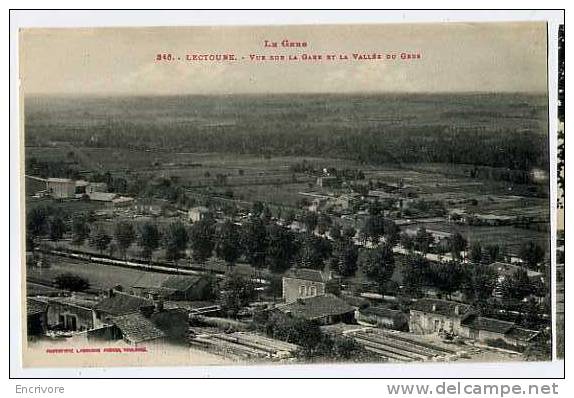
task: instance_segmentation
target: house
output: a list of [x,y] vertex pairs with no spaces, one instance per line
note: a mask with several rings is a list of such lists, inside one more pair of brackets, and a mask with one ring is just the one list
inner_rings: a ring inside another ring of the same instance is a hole
[[48,178],[46,181],[46,187],[48,194],[54,198],[61,199],[74,198],[76,191],[76,184],[73,180],[65,178]]
[[331,273],[327,274],[323,272],[316,270],[301,268],[297,268],[291,270],[283,276],[282,280],[283,296],[284,301],[288,303],[295,301],[300,298],[306,298],[324,295],[327,282],[332,278]]
[[158,216],[162,214],[163,210],[169,203],[167,200],[151,198],[145,198],[143,199],[139,199],[135,202],[134,209],[139,214]]
[[316,185],[322,188],[336,187],[340,185],[339,182],[338,178],[334,176],[323,176],[317,178]]
[[159,328],[149,319],[139,312],[136,312],[119,316],[111,318],[111,324],[118,330],[114,335],[122,339],[129,344],[135,345],[146,342],[160,340],[166,338],[166,333]]
[[331,294],[325,294],[317,296],[305,298],[300,298],[292,302],[278,305],[272,310],[283,314],[287,316],[302,318],[311,321],[315,321],[323,325],[338,323],[355,323],[355,308],[349,305],[344,301]]
[[96,315],[95,308],[99,302],[87,297],[69,296],[71,297],[51,297],[44,299],[47,304],[46,317],[46,324],[49,329],[60,329],[68,331],[81,331],[93,329],[98,327],[102,324]]
[[131,287],[135,295],[151,300],[155,300],[160,299],[174,301],[195,301],[202,300],[206,293],[207,289],[210,289],[209,280],[202,276],[179,276],[176,275],[168,277],[160,282],[151,283],[143,281]]
[[111,317],[124,315],[142,311],[153,312],[155,306],[153,302],[145,298],[129,294],[115,290],[110,290],[107,297],[100,301],[94,308],[98,319],[103,320],[107,319]]
[[81,196],[85,194],[86,194],[86,189],[89,184],[89,182],[84,180],[76,180],[75,183],[75,194]]
[[519,265],[502,262],[497,261],[487,266],[495,271],[499,277],[499,282],[501,282],[507,278],[511,278],[517,271],[522,270],[526,271],[527,275],[530,279],[538,279],[542,277],[542,273],[535,271],[529,269],[525,267]]
[[99,192],[98,191],[94,192],[86,193],[91,201],[104,202],[110,203],[119,196],[117,193]]
[[85,193],[89,195],[90,194],[97,192],[106,192],[108,191],[108,187],[106,183],[104,182],[89,182],[85,189]]
[[210,212],[208,208],[203,206],[197,206],[199,207],[194,207],[190,209],[189,208],[188,214],[189,220],[192,222],[196,222],[200,221],[204,219],[208,216]]
[[125,196],[120,196],[113,199],[112,200],[112,207],[114,208],[118,208],[122,207],[123,208],[128,207],[132,205],[134,201],[134,198]]
[[90,200],[98,202],[105,202],[106,206],[110,208],[127,207],[133,205],[134,199],[130,197],[122,196],[116,193],[100,192],[92,192],[87,194]]
[[358,321],[363,322],[374,325],[379,327],[388,328],[394,328],[398,321],[406,318],[406,315],[402,311],[389,309],[384,307],[376,306],[368,306],[368,307],[357,310],[356,316]]
[[441,331],[445,331],[463,336],[464,332],[461,326],[461,322],[465,317],[474,312],[473,308],[469,305],[456,302],[438,299],[421,299],[414,302],[410,309],[409,329],[411,333],[422,334],[426,334],[437,333]]
[[48,302],[39,300],[32,298],[27,298],[26,302],[27,324],[27,336],[36,336],[43,335],[47,329],[48,325],[47,318],[47,314]]
[[512,322],[504,321],[496,319],[484,317],[473,314],[465,318],[461,323],[462,333],[463,336],[479,341],[484,342],[496,340],[502,340],[509,344],[518,347],[522,347],[526,346],[539,335],[539,332],[522,328],[517,326]]

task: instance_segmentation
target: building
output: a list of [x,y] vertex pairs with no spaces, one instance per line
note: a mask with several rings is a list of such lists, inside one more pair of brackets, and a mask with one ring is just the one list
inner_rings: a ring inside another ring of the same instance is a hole
[[317,270],[301,268],[291,269],[282,279],[283,299],[287,304],[301,298],[305,298],[323,295],[326,293],[326,285],[329,280],[332,279],[331,274],[327,274]]
[[317,178],[316,185],[322,188],[338,187],[340,185],[339,182],[338,178],[334,176],[323,176]]
[[86,193],[91,201],[101,202],[112,203],[112,201],[118,197],[120,196],[116,193],[100,192],[97,191],[95,192]]
[[107,297],[100,301],[94,308],[96,313],[97,319],[104,320],[114,317],[139,312],[153,312],[155,306],[153,302],[145,298],[129,294],[115,290],[110,290]]
[[106,192],[108,191],[108,187],[106,183],[104,182],[89,182],[85,189],[85,193],[89,195],[90,194],[97,192]]
[[470,305],[460,303],[451,301],[436,299],[421,299],[412,304],[410,311],[409,328],[410,332],[418,334],[430,334],[444,331],[458,335],[464,335],[465,331],[461,328],[461,321],[474,311]]
[[168,201],[163,199],[147,198],[139,199],[135,202],[134,209],[137,213],[145,215],[149,215],[158,216],[162,214],[164,208],[168,205]]
[[132,206],[133,202],[134,202],[134,198],[125,196],[121,196],[114,198],[111,203],[113,208],[123,208]]
[[48,178],[46,181],[46,185],[47,193],[54,198],[60,199],[75,198],[76,190],[76,184],[73,180],[65,178]]
[[71,296],[69,297],[52,297],[46,298],[47,307],[46,316],[47,328],[54,329],[58,329],[68,331],[79,331],[90,330],[98,327],[102,324],[96,315],[95,308],[99,302],[90,298],[84,297]]
[[89,182],[84,180],[76,180],[75,183],[75,194],[81,196],[85,194],[86,194],[86,189],[89,184]]
[[374,325],[378,327],[387,328],[395,328],[398,324],[406,321],[407,316],[402,311],[389,309],[387,308],[376,306],[368,306],[368,307],[357,310],[356,316],[358,321]]
[[114,317],[110,321],[116,330],[112,334],[116,337],[123,340],[129,344],[135,345],[152,341],[156,341],[164,339],[167,337],[166,333],[159,328],[149,319],[139,312],[135,312],[130,314]]
[[528,277],[533,280],[542,278],[542,273],[528,269],[529,268],[518,265],[504,262],[498,262],[491,263],[488,267],[495,271],[499,277],[499,282],[501,282],[507,278],[512,278],[514,274],[518,271],[522,270],[526,272]]
[[344,323],[355,323],[355,308],[349,305],[344,301],[331,294],[326,294],[317,296],[305,298],[301,298],[289,303],[277,305],[272,311],[275,311],[291,317],[303,318],[309,321],[314,321],[320,324],[325,325],[343,322]]
[[197,222],[203,220],[208,216],[210,212],[208,208],[203,206],[197,206],[199,207],[194,207],[190,209],[189,208],[188,214],[189,220],[192,222]]
[[205,296],[207,289],[210,289],[209,280],[202,276],[170,276],[158,283],[139,283],[131,287],[134,294],[149,300],[157,300],[159,299],[173,301],[197,301],[202,300]]
[[36,336],[43,335],[46,331],[48,327],[47,317],[47,313],[48,303],[44,301],[39,300],[32,298],[27,298],[26,302],[27,324],[27,336]]
[[480,316],[473,314],[465,318],[461,324],[462,336],[467,337],[480,342],[486,342],[498,340],[502,340],[508,344],[518,347],[524,347],[531,343],[539,334],[539,332],[522,328],[517,326],[512,322],[504,321]]

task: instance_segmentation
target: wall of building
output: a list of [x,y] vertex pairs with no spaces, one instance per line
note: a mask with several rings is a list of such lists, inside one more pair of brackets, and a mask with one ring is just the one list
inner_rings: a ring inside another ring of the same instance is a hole
[[47,181],[47,189],[50,193],[52,197],[57,198],[75,198],[75,181],[63,182]]
[[441,329],[445,331],[451,332],[463,336],[469,332],[460,326],[461,319],[458,317],[448,317],[440,314],[432,313],[427,313],[411,310],[409,324],[409,329],[412,333],[425,334],[437,333]]
[[318,296],[325,294],[325,283],[293,278],[283,277],[283,299],[288,303],[293,302],[300,298],[306,298]]
[[63,303],[57,303],[53,302],[49,304],[47,312],[47,322],[49,327],[54,327],[62,324],[61,316],[65,317],[75,317],[76,321],[76,330],[85,330],[92,329],[99,326],[99,322],[96,318],[94,311],[90,309],[72,305]]

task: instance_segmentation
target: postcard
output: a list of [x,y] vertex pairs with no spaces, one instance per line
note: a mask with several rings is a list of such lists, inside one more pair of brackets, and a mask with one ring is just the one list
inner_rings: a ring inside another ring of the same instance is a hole
[[28,28],[20,31],[22,186],[22,309],[24,367],[72,367],[343,364],[500,363],[552,360],[554,351],[552,302],[551,189],[552,160],[549,149],[548,31],[546,22],[480,22],[310,25],[77,28]]

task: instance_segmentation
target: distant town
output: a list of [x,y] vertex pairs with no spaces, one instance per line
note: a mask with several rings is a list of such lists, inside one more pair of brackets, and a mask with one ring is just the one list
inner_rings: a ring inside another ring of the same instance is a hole
[[[513,158],[514,167],[503,167],[504,157],[481,163],[431,161],[427,162],[385,161],[288,153],[252,153],[248,150],[196,151],[137,141],[138,133],[123,125],[109,124],[112,133],[67,121],[49,134],[37,133],[55,120],[41,122],[44,112],[27,121],[31,132],[26,145],[26,303],[28,346],[44,343],[73,345],[99,341],[126,347],[153,347],[165,344],[205,355],[214,363],[243,361],[289,363],[324,362],[504,361],[545,360],[551,358],[551,323],[548,173],[530,156],[526,166]],[[511,111],[535,115],[539,108],[511,97]],[[215,124],[205,119],[202,127],[213,133],[229,126],[224,118]],[[497,130],[496,136],[507,146],[522,144]],[[437,140],[435,154],[426,147],[420,149],[437,156],[447,149]],[[446,129],[441,133],[463,138],[466,131]],[[481,121],[490,110],[468,112]],[[318,139],[309,138],[309,145],[319,146]],[[523,156],[520,147],[513,156]]]

